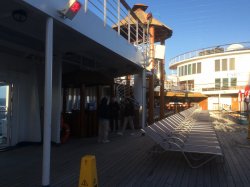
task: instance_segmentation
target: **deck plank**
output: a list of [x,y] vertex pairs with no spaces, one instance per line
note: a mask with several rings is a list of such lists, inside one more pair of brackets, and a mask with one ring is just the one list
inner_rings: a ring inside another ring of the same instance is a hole
[[[172,186],[194,186],[198,187],[207,186],[250,186],[250,153],[249,140],[246,140],[246,133],[225,131],[225,127],[220,129],[216,129],[218,137],[225,155],[225,161],[223,164],[220,158],[215,159],[202,167],[197,169],[191,169],[188,165],[180,152],[167,152],[153,156],[149,154],[150,148],[155,144],[148,136],[140,136],[139,132],[136,136],[131,136],[127,133],[122,137],[113,134],[110,138],[111,142],[107,144],[101,144],[97,143],[96,138],[72,139],[62,146],[52,146],[51,159],[51,187],[75,187],[78,183],[81,157],[87,154],[92,154],[96,156],[99,187],[110,187],[114,186],[123,187],[141,186],[145,187],[150,186]],[[36,187],[41,186],[42,148],[41,144],[21,147],[5,152],[0,152],[0,168],[5,168],[0,170],[0,187]]]
[[241,165],[239,161],[236,157],[237,156],[238,156],[237,152],[233,151],[233,147],[228,143],[231,142],[231,137],[229,133],[227,138],[227,142],[224,134],[222,137],[225,149],[227,154],[225,155],[226,159],[229,163],[228,165],[230,169],[233,174],[233,176],[235,183],[241,186],[245,186],[249,184],[243,171],[241,170],[244,169],[239,166]]

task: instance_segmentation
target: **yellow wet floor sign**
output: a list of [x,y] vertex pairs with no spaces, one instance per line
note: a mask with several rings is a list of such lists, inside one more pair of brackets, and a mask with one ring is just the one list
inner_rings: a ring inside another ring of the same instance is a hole
[[97,173],[96,166],[96,159],[94,155],[87,155],[83,157],[82,157],[81,161],[80,172],[79,183],[78,187],[98,187]]

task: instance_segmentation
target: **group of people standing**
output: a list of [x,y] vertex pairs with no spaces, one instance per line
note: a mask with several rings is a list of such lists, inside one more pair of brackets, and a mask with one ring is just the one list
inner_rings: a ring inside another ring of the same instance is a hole
[[[134,105],[131,99],[127,98],[119,104],[115,97],[112,98],[110,102],[109,101],[107,97],[103,97],[100,103],[99,112],[99,131],[98,142],[107,143],[111,141],[108,138],[109,132],[114,132],[118,134],[119,135],[123,135],[128,123],[129,123],[130,127],[132,131],[131,135],[133,135],[134,128],[134,124],[133,119],[134,119],[135,111]],[[122,128],[120,128],[119,122],[123,123],[122,124]]]

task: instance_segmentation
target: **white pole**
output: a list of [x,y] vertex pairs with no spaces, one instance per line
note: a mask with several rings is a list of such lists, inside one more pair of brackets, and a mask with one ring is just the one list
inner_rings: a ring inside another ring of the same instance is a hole
[[60,137],[61,121],[61,115],[63,103],[62,102],[62,56],[60,56],[59,61],[59,65],[57,66],[58,70],[58,77],[59,75],[58,79],[59,77],[58,88],[57,86],[58,90],[58,96],[59,98],[57,100],[59,104],[58,108],[56,109],[60,110],[56,112],[58,112],[57,114],[59,119],[58,122],[59,122],[57,126],[58,133],[57,136],[57,140],[58,144],[60,141]]
[[117,18],[118,22],[117,20],[118,24],[118,35],[120,35],[120,0],[118,0],[117,3],[118,3],[117,8]]
[[104,26],[106,26],[107,20],[107,0],[104,0],[104,13],[103,11],[104,15]]
[[146,120],[146,112],[147,114],[146,109],[147,109],[146,104],[146,70],[144,67],[142,74],[142,126],[143,130],[145,128]]
[[220,98],[221,96],[219,92],[218,101],[218,110],[221,110],[220,103]]
[[46,36],[45,67],[45,78],[44,99],[44,127],[43,148],[43,159],[42,178],[42,186],[44,187],[48,187],[50,183],[50,161],[51,141],[51,124],[52,96],[52,72],[53,52],[53,20],[51,17],[47,18],[46,27]]
[[84,8],[85,14],[87,12],[88,8],[88,0],[85,0]]
[[131,37],[130,32],[130,28],[131,30],[130,26],[131,22],[130,24],[131,20],[130,22],[130,10],[128,10],[128,41],[130,44],[130,35]]
[[139,28],[139,24],[138,26],[139,23],[137,19],[136,21],[136,44],[137,46],[139,42],[138,42]]

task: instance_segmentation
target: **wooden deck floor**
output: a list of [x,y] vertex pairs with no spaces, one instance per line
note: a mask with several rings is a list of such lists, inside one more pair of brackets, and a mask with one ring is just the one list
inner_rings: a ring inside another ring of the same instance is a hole
[[[181,153],[175,152],[167,152],[160,154],[153,155],[148,152],[155,143],[149,137],[138,134],[134,136],[126,135],[122,136],[112,135],[110,143],[104,144],[100,144],[96,143],[96,138],[84,139],[71,139],[67,144],[60,146],[52,146],[51,165],[51,187],[76,187],[78,184],[80,161],[81,157],[87,154],[92,154],[96,156],[97,161],[98,179],[100,187],[111,187],[115,186],[124,187],[140,187],[153,187],[184,186],[196,187],[209,186],[213,187],[220,186],[243,186],[250,187],[250,142],[246,138],[246,127],[235,125],[227,125],[225,121],[217,121],[214,118],[218,136],[220,141],[225,155],[225,159],[224,163],[219,159],[215,159],[202,167],[197,169],[190,169]],[[5,152],[0,152],[0,187],[41,187],[42,146],[26,146]]]

